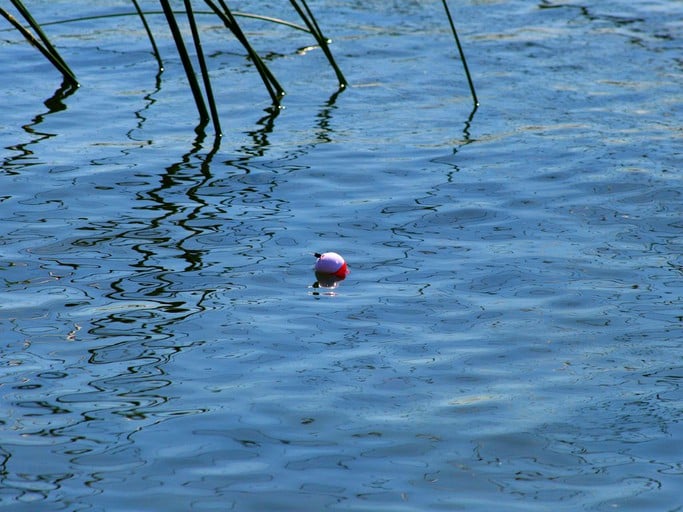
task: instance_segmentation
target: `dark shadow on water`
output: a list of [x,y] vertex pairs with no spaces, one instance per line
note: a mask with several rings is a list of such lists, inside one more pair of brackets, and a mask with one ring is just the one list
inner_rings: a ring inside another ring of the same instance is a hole
[[463,136],[462,143],[460,147],[462,147],[473,142],[470,132],[471,125],[474,117],[479,107],[478,105],[475,105],[464,124],[463,131],[462,129]]
[[275,121],[281,112],[280,108],[266,109],[267,114],[259,119],[256,123],[259,128],[245,132],[252,139],[252,144],[248,145],[244,145],[240,148],[239,152],[246,154],[248,158],[255,157],[263,157],[270,145],[269,136],[274,131]]
[[63,101],[77,91],[78,88],[64,81],[51,97],[47,99],[44,103],[48,108],[50,114],[68,109],[67,108]]
[[[182,156],[179,161],[167,167],[165,173],[161,176],[159,186],[148,191],[145,195],[154,204],[146,209],[159,212],[159,216],[148,221],[146,228],[154,232],[167,223],[171,223],[179,227],[187,234],[183,237],[173,237],[173,247],[180,251],[180,256],[186,263],[185,271],[194,271],[202,268],[202,251],[184,248],[185,243],[194,236],[204,231],[192,228],[191,223],[201,214],[207,203],[198,192],[212,179],[211,168],[212,161],[219,147],[216,139],[207,154],[200,153],[204,147],[205,133],[199,133],[193,142],[192,149]],[[141,251],[142,258],[139,264],[143,268],[147,259],[145,251]],[[177,203],[178,196],[188,198],[182,205]],[[188,208],[186,204],[193,204],[193,208]],[[172,241],[168,239],[164,243]]]
[[[205,409],[188,403],[177,391],[179,376],[172,363],[177,354],[205,343],[187,324],[205,309],[204,302],[212,291],[207,285],[212,277],[205,275],[204,251],[194,238],[218,227],[206,225],[212,214],[203,212],[208,206],[200,191],[213,178],[210,170],[216,147],[204,154],[205,136],[198,135],[187,152],[158,175],[158,181],[138,196],[138,205],[129,216],[122,212],[113,218],[94,220],[81,228],[61,251],[89,251],[117,261],[103,262],[94,257],[81,268],[74,263],[75,280],[89,273],[102,273],[102,297],[82,306],[80,313],[88,324],[80,335],[83,344],[70,350],[81,351],[83,355],[60,361],[60,380],[41,400],[33,399],[42,390],[15,390],[14,407],[36,420],[22,424],[21,434],[34,442],[39,452],[50,456],[44,468],[40,465],[25,478],[17,471],[18,458],[24,453],[21,447],[0,448],[0,484],[4,487],[3,503],[55,499],[66,484],[72,497],[89,497],[103,483],[122,476],[115,460],[132,469],[149,463],[142,457],[137,434],[146,427],[177,417],[204,413]],[[117,278],[108,282],[106,275],[118,265]],[[3,459],[16,462],[2,469]],[[72,481],[74,473],[79,475],[77,484]]]
[[450,154],[448,155],[437,157],[431,160],[433,162],[447,165],[454,168],[455,170],[459,170],[459,168],[456,164],[457,155],[462,149],[476,141],[476,139],[472,138],[471,133],[472,122],[477,111],[478,111],[479,107],[475,106],[467,118],[463,123],[462,136],[457,143],[453,146]]
[[[273,109],[269,108],[266,115],[260,118],[256,123],[259,127],[245,132],[251,140],[251,144],[245,144],[239,147],[236,152],[243,156],[226,160],[226,164],[249,172],[250,168],[249,164],[251,160],[265,157],[271,145],[269,138],[275,129],[277,119],[282,109]],[[331,143],[334,139],[334,130],[332,126],[333,112],[337,107],[336,102],[338,97],[346,88],[340,88],[327,99],[321,106],[315,117],[316,136],[314,142],[296,146],[287,151],[285,159],[289,161],[306,154],[320,144]]]
[[30,147],[38,144],[42,141],[57,136],[56,134],[41,132],[36,128],[49,116],[67,110],[67,106],[65,100],[78,89],[65,81],[53,94],[53,95],[45,100],[44,104],[48,109],[47,111],[37,115],[32,118],[30,123],[22,126],[23,130],[31,137],[30,141],[10,146],[6,149],[19,153],[3,159],[2,168],[5,172],[12,173],[12,167],[20,168],[28,165],[32,165],[31,158],[34,153]]
[[322,107],[316,116],[318,120],[317,125],[318,127],[317,140],[321,142],[332,142],[332,137],[331,136],[334,130],[331,126],[331,121],[333,118],[332,113],[337,108],[336,103],[338,97],[346,88],[340,88],[339,90],[332,94]]
[[[147,111],[157,102],[156,95],[161,91],[163,67],[160,66],[156,72],[154,86],[151,92],[146,93],[143,98],[145,102],[144,106],[140,109],[134,111],[134,115],[137,121],[135,127],[130,129],[126,134],[126,137],[132,141],[137,142],[142,142],[134,138],[134,130],[142,130],[147,119],[146,111]],[[144,142],[147,145],[151,145],[153,141],[150,139]],[[129,152],[124,150],[124,153]]]

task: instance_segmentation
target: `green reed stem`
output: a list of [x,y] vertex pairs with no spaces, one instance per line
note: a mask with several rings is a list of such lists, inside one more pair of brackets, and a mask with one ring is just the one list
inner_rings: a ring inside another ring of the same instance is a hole
[[163,72],[163,62],[161,58],[160,53],[157,46],[152,32],[148,24],[144,14],[139,5],[138,0],[132,0],[137,13],[140,18],[144,28],[147,34],[153,49],[153,53],[158,63],[159,70]]
[[224,0],[219,0],[220,8],[211,0],[204,0],[222,21],[228,29],[230,29],[238,40],[244,47],[259,73],[275,107],[280,107],[280,100],[286,93],[275,77],[251,45]]
[[0,7],[0,14],[23,35],[26,40],[43,54],[48,60],[63,76],[65,80],[70,86],[76,88],[80,86],[74,74],[42,31],[37,23],[19,0],[12,0],[15,6],[33,29],[34,29],[42,41],[42,43],[27,29],[23,25],[4,9]]
[[222,134],[217,107],[214,97],[207,65],[202,48],[199,32],[192,9],[190,0],[184,0],[186,10],[189,24],[191,29],[192,35],[203,80],[206,94],[216,135],[219,138]]
[[305,0],[301,0],[304,9],[299,6],[296,0],[290,0],[290,2],[308,28],[310,33],[312,34],[323,51],[334,71],[338,79],[340,88],[345,88],[348,84],[348,83],[336,62],[329,48],[329,41],[323,34],[312,12],[308,6]]
[[35,20],[20,0],[11,0],[13,4],[26,20],[41,40],[46,48],[54,58],[54,59],[60,63],[60,71],[62,70],[66,72],[65,78],[74,86],[78,88],[78,83],[74,74],[67,64],[42,30],[39,24]]
[[202,94],[199,84],[196,78],[194,69],[183,40],[182,35],[170,5],[169,0],[160,0],[161,5],[163,10],[176,45],[177,50],[186,73],[187,78],[200,116],[200,125],[204,125],[210,118]]
[[447,3],[447,0],[442,0],[456,44],[459,52],[470,90],[474,104],[474,110],[478,109],[479,103],[473,83],[462,47]]
[[[241,17],[279,24],[304,32],[309,32],[307,27],[288,21],[273,17],[237,11],[232,11],[233,16],[237,18]],[[54,25],[61,24],[111,18],[133,16],[137,13],[127,12],[120,13],[104,14],[65,19],[43,23],[42,26]],[[194,10],[195,15],[216,14],[211,11]],[[163,15],[164,11],[145,11],[144,15]],[[175,10],[174,13],[183,13],[185,11]]]
[[268,89],[275,106],[279,106],[281,98],[285,95],[285,91],[263,60],[251,45],[238,23],[234,15],[228,7],[224,0],[218,0],[231,22],[232,27],[231,29],[236,36],[247,50],[265,84]]

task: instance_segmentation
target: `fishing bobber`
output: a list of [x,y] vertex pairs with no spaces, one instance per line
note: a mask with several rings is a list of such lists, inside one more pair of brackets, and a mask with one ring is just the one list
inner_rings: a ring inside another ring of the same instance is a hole
[[314,268],[316,275],[319,275],[338,278],[340,281],[348,275],[349,271],[345,260],[338,254],[334,252],[327,252],[325,253],[315,253],[314,255],[317,259]]

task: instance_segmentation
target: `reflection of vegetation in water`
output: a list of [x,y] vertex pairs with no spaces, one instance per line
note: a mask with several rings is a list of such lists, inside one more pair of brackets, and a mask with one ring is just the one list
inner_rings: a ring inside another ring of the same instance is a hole
[[[184,11],[172,10],[169,0],[160,0],[162,11],[172,35],[201,119],[195,131],[202,134],[207,123],[212,122],[217,144],[222,134],[217,107],[214,97],[209,73],[191,0],[184,0]],[[305,0],[289,0],[292,6],[304,23],[300,25],[277,18],[255,14],[232,11],[223,0],[203,0],[211,10],[233,34],[247,52],[272,100],[272,111],[277,111],[285,91],[263,60],[252,46],[237,20],[238,17],[247,17],[284,25],[311,34],[324,53],[338,80],[339,92],[349,85],[331,52],[328,39],[323,35],[316,19]],[[10,0],[37,37],[4,8],[0,8],[0,14],[49,60],[64,77],[63,88],[71,92],[79,86],[76,77],[29,11],[20,0]],[[474,104],[471,119],[479,104],[461,44],[446,0],[441,0],[463,65]],[[159,69],[163,72],[163,63],[152,32],[146,20],[146,14],[161,14],[157,11],[144,13],[136,0],[132,0],[135,9],[134,13],[98,16],[102,17],[135,15],[139,17],[150,40],[155,57],[159,64]],[[194,50],[201,77],[200,83],[177,18],[181,14],[185,15],[192,36],[189,44]],[[55,23],[64,23],[98,18],[97,16],[64,20]]]

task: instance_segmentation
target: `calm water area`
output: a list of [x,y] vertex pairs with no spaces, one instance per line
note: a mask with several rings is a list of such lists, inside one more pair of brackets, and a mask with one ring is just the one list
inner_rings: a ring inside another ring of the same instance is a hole
[[[216,147],[211,125],[200,131],[194,101],[159,3],[141,0],[165,64],[161,73],[132,2],[121,0],[25,1],[79,79],[80,89],[65,95],[60,74],[1,17],[0,27],[0,504],[11,511],[428,511],[682,511],[683,500],[683,0],[467,0],[449,2],[481,105],[476,112],[441,1],[308,0],[350,86],[339,93],[333,71],[310,35],[281,25],[240,17],[241,26],[287,92],[280,110],[271,113],[269,97],[244,49],[205,6],[195,3],[224,133]],[[314,288],[315,252],[336,251],[345,257],[352,273],[335,288]],[[229,2],[232,9],[299,21],[289,2]]]

